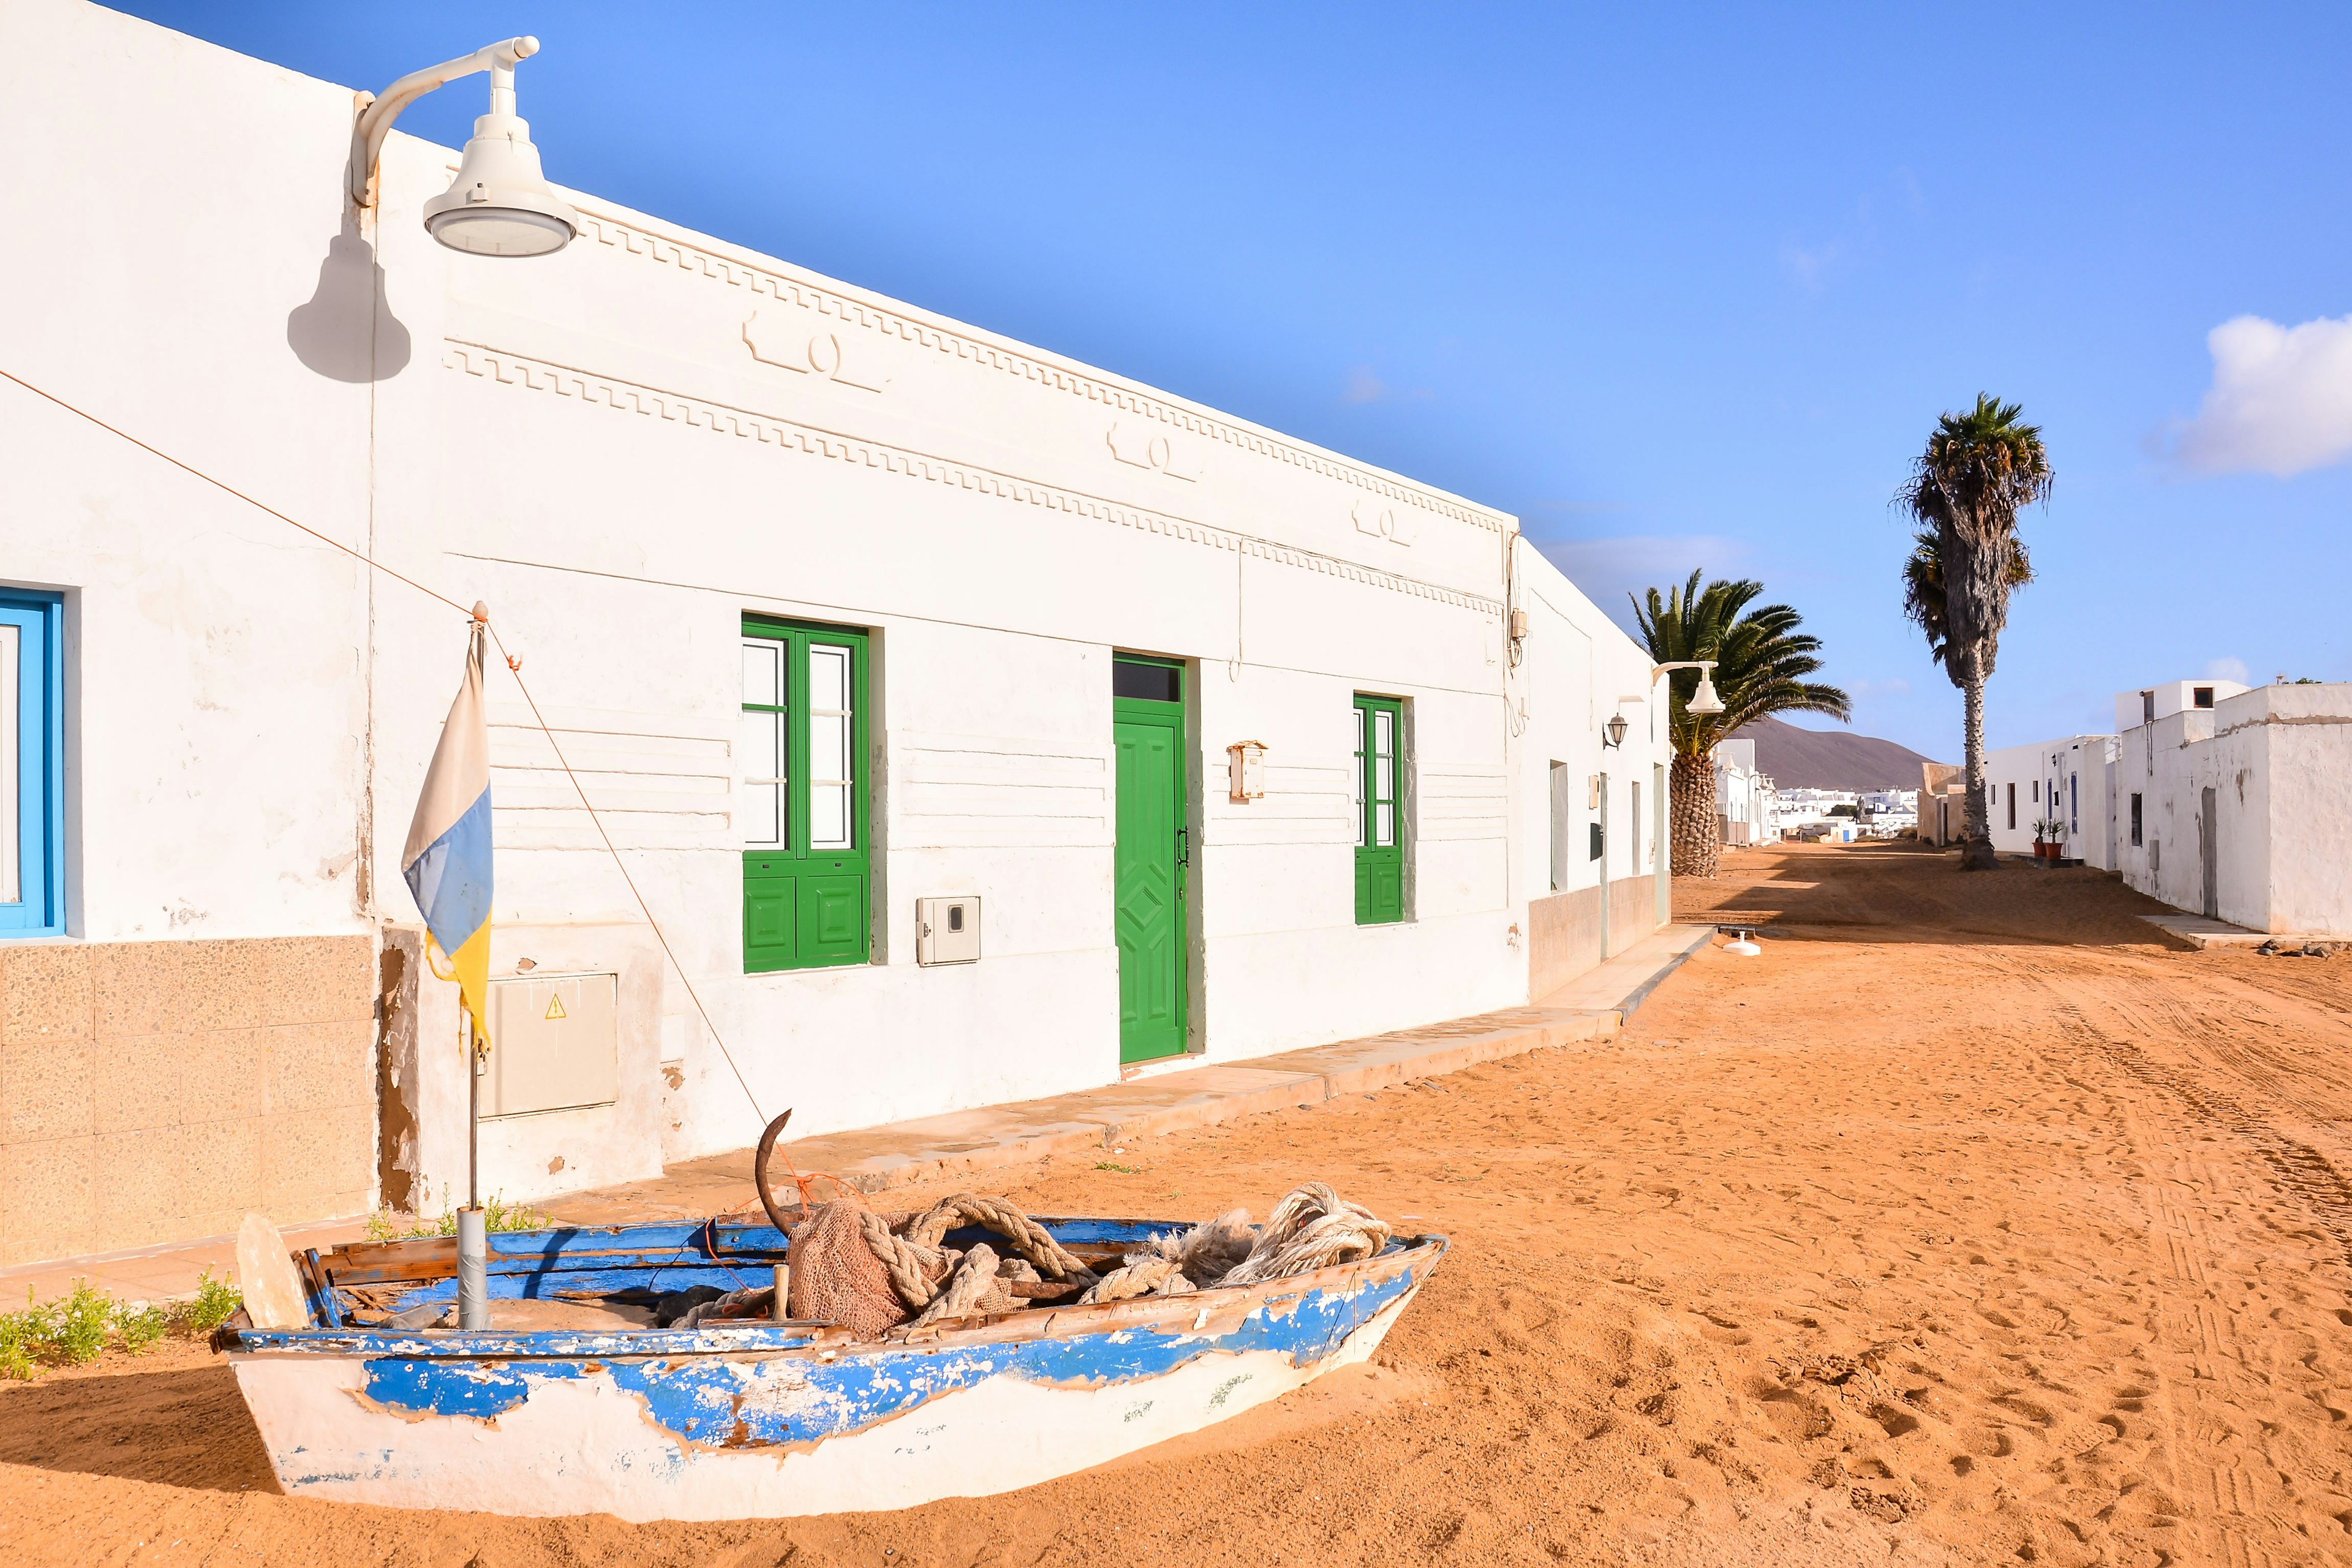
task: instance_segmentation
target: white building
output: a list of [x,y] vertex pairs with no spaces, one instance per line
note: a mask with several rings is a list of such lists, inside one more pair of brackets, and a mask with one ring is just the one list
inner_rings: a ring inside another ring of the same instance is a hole
[[[2056,821],[2064,858],[2118,872],[2131,887],[2173,906],[2258,931],[2310,935],[2352,935],[2352,684],[2280,684],[2252,689],[2223,679],[2171,681],[2116,695],[2116,735],[2080,735],[1993,752],[1987,757],[1992,842],[2003,853],[2032,853],[2036,821]],[[1957,794],[1927,795],[1954,837],[1959,832],[1962,801]],[[1923,816],[1922,839],[1937,841]],[[1941,770],[1931,763],[1929,784],[1939,782]]]
[[2063,858],[2113,870],[2107,767],[2114,756],[2114,736],[2079,735],[1987,752],[1988,804],[1993,846],[1999,852],[2032,855],[2037,824],[2053,824]]
[[2131,886],[2170,905],[2261,931],[2352,937],[2352,684],[2277,684],[2252,689],[2222,681],[2174,682],[2117,696],[2118,748],[2113,784],[2116,868]]
[[1720,741],[1714,749],[1717,818],[1721,843],[1729,847],[1776,844],[1780,839],[1779,797],[1771,777],[1757,769],[1753,739]]
[[[1493,510],[1101,371],[579,192],[580,234],[556,256],[490,260],[439,247],[418,209],[451,184],[452,151],[394,133],[365,213],[344,194],[353,92],[71,0],[9,0],[0,138],[16,154],[0,195],[5,369],[462,606],[484,601],[524,680],[490,669],[500,1047],[481,1143],[486,1188],[516,1199],[636,1178],[757,1135],[744,1085],[799,1135],[1099,1085],[1151,1062],[1225,1060],[1522,1004],[1664,922],[1666,745],[1646,657]],[[226,1233],[248,1206],[289,1223],[462,1194],[467,1084],[452,988],[428,974],[399,864],[413,802],[460,671],[465,615],[32,393],[0,383],[0,639],[21,679],[0,724],[26,765],[0,925],[0,1265]],[[924,964],[918,900],[965,899],[977,961]]]
[[1942,847],[1959,842],[1965,835],[1965,771],[1960,765],[1926,762],[1922,765],[1923,784],[1916,799],[1916,826],[1920,843]]

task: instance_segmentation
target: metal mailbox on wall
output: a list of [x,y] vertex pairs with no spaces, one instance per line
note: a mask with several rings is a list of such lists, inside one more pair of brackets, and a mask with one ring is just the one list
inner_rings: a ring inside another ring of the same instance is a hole
[[495,1117],[611,1104],[617,1099],[616,973],[527,976],[496,980],[489,985],[494,1041],[483,1086],[483,1116]]

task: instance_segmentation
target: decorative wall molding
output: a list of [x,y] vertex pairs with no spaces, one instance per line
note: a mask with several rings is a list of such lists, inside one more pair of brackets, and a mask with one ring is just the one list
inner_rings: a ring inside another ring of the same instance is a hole
[[605,375],[480,343],[446,339],[444,367],[503,384],[565,396],[591,405],[656,418],[795,452],[1098,521],[1145,532],[1392,591],[1486,615],[1500,614],[1500,602],[1306,550],[951,459]]
[[889,385],[889,377],[881,377],[870,382],[855,378],[844,371],[845,357],[838,335],[819,327],[812,332],[805,312],[794,311],[791,320],[780,312],[755,312],[743,322],[742,338],[755,360],[797,373],[814,375],[849,388],[877,395]]
[[1424,761],[1417,767],[1414,819],[1418,837],[1424,842],[1460,842],[1506,838],[1507,835],[1508,775],[1506,769],[1475,763],[1435,763]]
[[1083,752],[1049,739],[961,735],[911,731],[893,735],[890,773],[891,846],[894,849],[926,847],[1089,847],[1112,843],[1112,760],[1108,752]]
[[1178,447],[1170,436],[1146,426],[1114,421],[1105,438],[1115,458],[1121,463],[1155,471],[1172,479],[1192,482],[1197,480],[1201,472],[1189,449]]
[[986,342],[646,229],[590,208],[581,207],[582,236],[610,248],[811,310],[829,318],[1096,403],[1353,486],[1365,492],[1499,534],[1505,531],[1504,521],[1444,494],[1402,482],[1323,454],[1200,413],[1080,371]]
[[1408,519],[1401,516],[1395,508],[1360,498],[1351,504],[1349,517],[1358,532],[1389,540],[1392,542],[1409,547],[1412,542]]

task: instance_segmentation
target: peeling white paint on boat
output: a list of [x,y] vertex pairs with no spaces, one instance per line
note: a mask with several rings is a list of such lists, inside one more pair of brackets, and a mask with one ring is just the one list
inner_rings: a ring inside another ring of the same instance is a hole
[[[682,1442],[605,1363],[535,1380],[520,1402],[488,1415],[398,1410],[373,1395],[363,1356],[238,1352],[235,1371],[285,1489],[301,1495],[382,1505],[547,1516],[607,1512],[632,1521],[776,1517],[903,1508],[951,1497],[992,1495],[1035,1484],[1203,1428],[1301,1387],[1328,1370],[1368,1360],[1419,1289],[1418,1270],[1409,1283],[1323,1355],[1308,1361],[1275,1348],[1222,1351],[1210,1346],[1166,1372],[1094,1386],[1058,1385],[1007,1372],[936,1394],[873,1424],[805,1443],[730,1447]],[[706,1388],[694,1397],[719,1401],[751,1428],[825,1414],[813,1407],[843,1396],[811,1383],[804,1351],[729,1358],[730,1397]],[[509,1362],[444,1373],[505,1382],[528,1363]],[[1125,1345],[1162,1330],[1125,1328],[1086,1338]],[[1252,1318],[1281,1310],[1258,1301]]]

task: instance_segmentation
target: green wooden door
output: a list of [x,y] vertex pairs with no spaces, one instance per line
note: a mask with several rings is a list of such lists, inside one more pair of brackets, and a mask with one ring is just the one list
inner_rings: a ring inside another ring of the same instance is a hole
[[1184,811],[1186,770],[1181,668],[1165,662],[1122,659],[1115,661],[1116,842],[1114,858],[1114,923],[1119,962],[1120,1058],[1123,1064],[1179,1054],[1187,1048],[1189,922],[1185,910],[1189,858]]
[[744,853],[743,936],[746,973],[852,964],[867,962],[870,932],[866,796],[866,635],[845,629],[747,618],[743,626],[744,694],[738,751]]
[[1402,921],[1403,816],[1401,795],[1402,704],[1399,700],[1360,695],[1354,699],[1356,798],[1355,901],[1357,923],[1391,923]]

